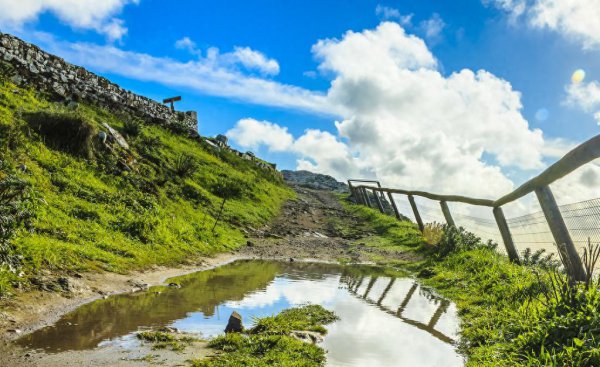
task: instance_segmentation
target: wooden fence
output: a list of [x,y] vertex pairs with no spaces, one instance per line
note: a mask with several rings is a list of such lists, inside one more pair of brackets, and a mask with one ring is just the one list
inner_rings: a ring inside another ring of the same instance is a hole
[[[478,206],[490,207],[505,246],[507,254],[511,261],[519,263],[519,256],[503,211],[502,206],[515,201],[530,193],[534,192],[539,202],[566,270],[572,278],[581,281],[585,279],[585,271],[581,260],[549,185],[586,164],[600,157],[600,134],[571,150],[561,159],[549,167],[539,175],[525,183],[512,192],[496,200],[482,199],[456,195],[442,195],[421,191],[414,191],[382,187],[379,181],[371,180],[347,180],[353,200],[371,207],[377,206],[380,211],[384,212],[384,196],[386,195],[397,219],[402,218],[397,207],[392,194],[399,194],[407,196],[417,224],[420,230],[424,231],[424,225],[415,200],[416,196],[438,201],[447,224],[452,226],[456,225],[447,202],[455,202]],[[377,186],[364,185],[369,183]],[[373,193],[369,196],[368,191]]]

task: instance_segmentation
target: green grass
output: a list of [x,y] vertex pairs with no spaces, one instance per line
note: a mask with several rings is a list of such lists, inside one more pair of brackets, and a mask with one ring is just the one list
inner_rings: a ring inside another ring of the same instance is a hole
[[[600,365],[600,288],[598,284],[569,286],[565,275],[547,266],[544,262],[522,266],[512,263],[504,256],[496,252],[491,244],[483,243],[465,231],[450,231],[446,228],[438,243],[434,245],[422,241],[414,243],[413,247],[423,256],[423,260],[400,267],[419,275],[423,284],[434,288],[441,294],[456,303],[461,321],[459,349],[467,358],[467,366],[542,366],[588,367]],[[372,209],[345,204],[373,229],[380,228],[375,232],[384,244],[404,243],[406,223],[398,222],[392,223],[389,218]]]
[[197,340],[197,339],[187,336],[177,337],[174,335],[169,333],[158,331],[144,331],[136,334],[137,338],[143,341],[153,343],[153,347],[152,348],[156,350],[161,349],[170,349],[173,351],[181,351],[185,350],[185,347],[190,344]]
[[238,333],[232,333],[221,336],[211,341],[209,346],[219,352],[215,357],[192,362],[194,367],[249,366],[258,367],[269,366],[292,367],[314,367],[323,366],[325,362],[325,351],[318,346],[301,341],[288,335],[290,331],[295,330],[325,332],[324,326],[338,319],[333,313],[317,305],[309,305],[303,307],[286,310],[275,316],[256,320],[256,325],[244,334]]
[[[139,131],[132,132],[131,116],[113,114],[100,108],[80,104],[74,111],[68,110],[61,104],[50,103],[33,91],[20,88],[4,80],[0,77],[0,159],[12,167],[18,176],[29,183],[39,198],[32,227],[27,231],[22,230],[11,240],[12,252],[21,256],[21,269],[16,273],[0,267],[0,297],[8,295],[17,283],[27,284],[27,278],[44,269],[57,272],[98,270],[116,272],[125,272],[155,264],[172,265],[192,260],[196,257],[234,249],[246,242],[240,229],[246,226],[258,227],[277,215],[283,202],[295,195],[277,174],[262,169],[225,151],[215,153],[201,142],[182,136],[162,127],[137,121]],[[117,148],[113,154],[102,146],[94,132],[104,130],[103,122],[127,134],[130,152]],[[222,202],[218,185],[225,180],[235,182],[244,187],[244,195],[227,200],[219,225],[213,233],[212,229]],[[56,129],[68,129],[80,122],[85,125],[85,129],[70,137],[80,137],[83,141],[75,142],[41,128],[47,120]],[[123,169],[123,163],[133,168],[130,172]],[[17,168],[22,164],[27,168],[24,173]]]

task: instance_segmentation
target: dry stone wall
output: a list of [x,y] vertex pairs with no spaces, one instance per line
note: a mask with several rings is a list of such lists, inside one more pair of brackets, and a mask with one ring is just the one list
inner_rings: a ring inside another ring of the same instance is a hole
[[195,111],[182,112],[172,111],[169,107],[148,98],[133,93],[122,88],[105,78],[88,71],[81,67],[68,63],[63,59],[45,52],[38,47],[23,41],[18,38],[8,34],[0,33],[0,62],[4,63],[3,70],[16,85],[32,87],[49,94],[55,99],[89,103],[102,106],[111,110],[122,111],[133,114],[162,125],[178,124],[188,128],[191,133],[197,133],[197,115]]

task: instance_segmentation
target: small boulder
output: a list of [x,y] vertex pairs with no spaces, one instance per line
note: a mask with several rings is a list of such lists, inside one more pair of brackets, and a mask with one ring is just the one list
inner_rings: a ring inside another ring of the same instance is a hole
[[225,333],[241,332],[243,331],[242,316],[238,313],[235,310],[231,315],[229,319],[228,323],[225,329]]

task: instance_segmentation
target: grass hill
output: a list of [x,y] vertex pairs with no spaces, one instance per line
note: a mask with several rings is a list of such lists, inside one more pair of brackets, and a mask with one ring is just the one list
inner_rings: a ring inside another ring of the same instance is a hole
[[[7,296],[18,286],[27,286],[30,279],[43,270],[58,272],[100,270],[122,272],[155,264],[176,264],[194,257],[233,249],[245,243],[242,228],[259,226],[277,214],[283,202],[294,195],[275,171],[263,169],[224,150],[216,151],[197,138],[189,137],[176,129],[168,129],[131,116],[112,113],[99,107],[51,102],[35,91],[19,88],[0,75],[0,296]],[[105,123],[125,136],[129,149],[110,139],[110,132]]]

